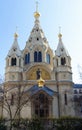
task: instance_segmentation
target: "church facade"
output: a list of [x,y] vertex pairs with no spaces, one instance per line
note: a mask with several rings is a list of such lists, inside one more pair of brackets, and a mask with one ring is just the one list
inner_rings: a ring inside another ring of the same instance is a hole
[[[70,116],[74,116],[74,112],[73,101],[72,102],[73,96],[73,88],[72,73],[71,62],[71,58],[62,41],[62,35],[63,34],[59,33],[58,38],[58,45],[54,53],[50,46],[40,25],[40,23],[39,19],[40,15],[38,11],[37,10],[34,14],[35,19],[34,26],[27,41],[26,42],[25,48],[21,51],[18,44],[18,36],[16,32],[14,36],[14,41],[7,55],[6,59],[5,76],[5,80],[4,87],[7,92],[8,97],[12,100],[11,105],[13,113],[15,113],[16,106],[16,102],[14,101],[16,96],[16,92],[21,89],[22,90],[20,91],[25,93],[25,97],[24,94],[22,98],[23,99],[22,103],[24,103],[24,99],[28,99],[28,103],[24,104],[23,105],[20,112],[20,116],[26,118],[32,118],[33,116],[42,117],[53,117]],[[8,116],[7,110],[6,112],[4,108],[4,116]]]

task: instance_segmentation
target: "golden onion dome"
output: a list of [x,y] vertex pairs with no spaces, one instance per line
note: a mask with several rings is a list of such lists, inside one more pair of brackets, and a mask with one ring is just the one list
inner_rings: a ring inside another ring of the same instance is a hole
[[58,37],[61,38],[62,36],[61,32],[60,34],[59,32]]
[[15,32],[14,37],[17,38],[18,36],[17,32],[16,34]]
[[34,11],[34,16],[35,18],[39,18],[40,17],[40,13],[36,11],[35,13]]
[[43,87],[45,83],[45,79],[44,81],[41,76],[40,79],[37,80],[38,85],[39,87]]

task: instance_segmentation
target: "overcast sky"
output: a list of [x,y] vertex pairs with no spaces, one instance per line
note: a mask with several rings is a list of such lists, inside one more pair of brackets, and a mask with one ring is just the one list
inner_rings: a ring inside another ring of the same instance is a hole
[[[40,19],[40,23],[45,35],[48,40],[51,47],[54,51],[56,50],[58,43],[58,38],[59,26],[61,26],[62,40],[71,57],[72,61],[72,67],[73,77],[73,81],[76,83],[80,83],[79,73],[78,65],[82,66],[82,0],[37,0],[39,3],[39,9],[38,9],[41,15]],[[0,74],[3,76],[5,72],[5,59],[8,52],[11,47],[12,44],[14,39],[14,34],[16,30],[16,26],[18,27],[17,31],[19,35],[18,41],[21,51],[25,46],[26,42],[29,36],[34,24],[34,18],[33,13],[35,12],[36,8],[36,1],[34,0],[0,0]],[[82,72],[82,69],[79,70]]]

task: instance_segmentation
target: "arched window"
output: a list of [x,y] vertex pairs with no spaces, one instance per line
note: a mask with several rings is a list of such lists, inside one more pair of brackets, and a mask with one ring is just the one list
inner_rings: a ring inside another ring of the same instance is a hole
[[27,64],[27,53],[25,56],[25,64]]
[[50,63],[50,54],[46,54],[46,60],[49,65]]
[[42,62],[42,54],[39,50],[38,55],[38,62]]
[[34,54],[34,62],[37,62],[38,56],[37,55],[37,51],[35,51]]
[[66,58],[64,57],[65,58],[61,58],[61,65],[65,65],[66,63]]
[[35,51],[34,54],[34,62],[42,62],[42,55],[41,51]]
[[25,64],[31,63],[30,62],[30,53],[26,54],[25,55]]
[[15,66],[16,64],[16,60],[17,62],[16,58],[12,58],[11,61],[11,66]]
[[9,104],[14,105],[14,94],[12,94],[11,97],[11,103]]

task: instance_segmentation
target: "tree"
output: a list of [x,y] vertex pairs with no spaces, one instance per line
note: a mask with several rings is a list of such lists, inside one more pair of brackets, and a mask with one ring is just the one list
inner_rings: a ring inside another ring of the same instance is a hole
[[5,113],[6,116],[9,115],[8,120],[9,118],[10,124],[10,130],[12,130],[12,126],[14,125],[12,125],[14,120],[17,119],[18,121],[18,126],[20,126],[20,124],[21,112],[25,105],[29,106],[28,105],[28,103],[30,99],[30,97],[28,93],[27,91],[26,93],[26,86],[21,86],[21,84],[19,84],[15,87],[9,88],[8,89],[4,89],[3,95],[3,99],[1,100],[1,104],[3,104],[3,115]]
[[81,84],[82,82],[82,68],[79,64],[78,66],[78,71]]
[[74,92],[74,100],[75,108],[76,116],[82,116],[82,83],[81,85],[82,81],[82,68],[79,64],[78,67],[78,71],[80,79],[80,84],[77,85],[77,83],[76,85],[78,86],[75,87]]

